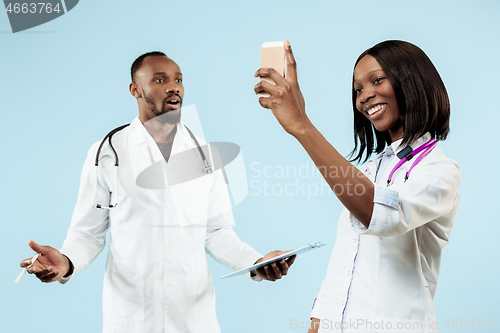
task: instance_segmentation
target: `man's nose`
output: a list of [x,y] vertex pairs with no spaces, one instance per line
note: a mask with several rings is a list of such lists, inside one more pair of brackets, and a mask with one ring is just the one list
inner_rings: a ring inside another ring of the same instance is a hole
[[167,86],[166,91],[168,93],[174,93],[179,94],[180,90],[179,90],[178,86],[173,83]]

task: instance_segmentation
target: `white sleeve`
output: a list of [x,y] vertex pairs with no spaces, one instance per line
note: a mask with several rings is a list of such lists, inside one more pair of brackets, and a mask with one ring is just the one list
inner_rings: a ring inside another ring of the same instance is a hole
[[390,188],[375,186],[373,212],[368,229],[350,213],[350,218],[356,231],[361,234],[372,235],[387,237],[398,235],[414,229],[448,214],[453,210],[459,197],[458,191],[460,180],[460,171],[457,163],[451,159],[444,162],[426,165],[413,169],[411,176],[406,183]]
[[[96,143],[88,152],[82,171],[80,186],[77,202],[66,238],[60,251],[70,259],[74,266],[74,273],[86,268],[97,256],[101,252],[105,245],[105,237],[109,222],[109,215],[108,210],[95,209],[92,205],[92,198],[94,189],[95,175],[95,168],[94,164],[97,147]],[[110,198],[110,193],[108,185],[108,177],[100,170],[96,199],[100,203],[108,204]],[[72,276],[58,280],[62,283],[67,282]],[[99,170],[105,169],[99,164]]]
[[[215,260],[233,270],[234,271],[248,267],[254,264],[257,260],[263,256],[252,248],[250,245],[241,241],[232,228],[220,228],[216,229],[208,230],[205,244],[206,250]],[[252,279],[257,282],[263,280],[255,275]],[[243,276],[250,277],[250,273],[247,273]]]
[[[215,177],[209,200],[209,216],[207,224],[207,231],[205,245],[206,251],[217,261],[233,270],[238,270],[253,265],[257,260],[263,256],[246,243],[241,241],[232,228],[235,224],[231,208],[231,204],[222,169],[215,170]],[[260,277],[253,277],[253,281],[260,281]],[[250,277],[250,272],[244,276]]]

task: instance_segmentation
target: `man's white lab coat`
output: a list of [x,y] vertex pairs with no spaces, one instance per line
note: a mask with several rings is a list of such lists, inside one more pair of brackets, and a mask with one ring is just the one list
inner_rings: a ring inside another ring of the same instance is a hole
[[[215,309],[215,299],[211,275],[206,261],[205,250],[218,261],[234,270],[253,264],[261,255],[239,239],[232,229],[234,225],[227,189],[221,169],[209,175],[203,174],[201,156],[194,157],[198,163],[176,167],[183,159],[172,159],[177,154],[188,151],[198,154],[196,145],[183,125],[178,123],[170,160],[167,165],[157,145],[137,117],[131,125],[115,134],[112,141],[119,158],[117,185],[114,179],[115,156],[106,142],[100,155],[95,203],[106,205],[118,203],[113,210],[99,210],[92,207],[91,202],[94,189],[95,158],[99,142],[91,147],[83,168],[79,196],[68,234],[61,251],[70,258],[77,272],[87,267],[104,248],[106,232],[109,228],[109,249],[105,275],[103,296],[104,333],[117,332],[219,332]],[[200,171],[200,177],[169,186],[169,179],[177,176],[181,169]],[[149,178],[156,186],[147,186],[137,180],[144,178],[154,161],[159,167]],[[206,144],[199,138],[200,146]]]

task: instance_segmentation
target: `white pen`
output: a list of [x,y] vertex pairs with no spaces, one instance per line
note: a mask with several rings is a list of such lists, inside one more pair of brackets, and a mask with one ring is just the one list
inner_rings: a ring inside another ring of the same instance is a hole
[[28,266],[24,268],[15,281],[15,283],[18,283],[19,281],[24,275],[27,271],[34,263],[38,257],[39,255],[39,253],[36,253],[31,259],[31,264]]

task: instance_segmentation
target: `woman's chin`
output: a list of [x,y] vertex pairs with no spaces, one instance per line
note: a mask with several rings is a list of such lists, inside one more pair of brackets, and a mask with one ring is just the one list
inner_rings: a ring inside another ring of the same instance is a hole
[[401,137],[403,132],[402,128],[402,125],[400,124],[393,125],[377,123],[372,123],[375,129],[379,132],[389,132],[393,137],[393,134],[401,134]]

